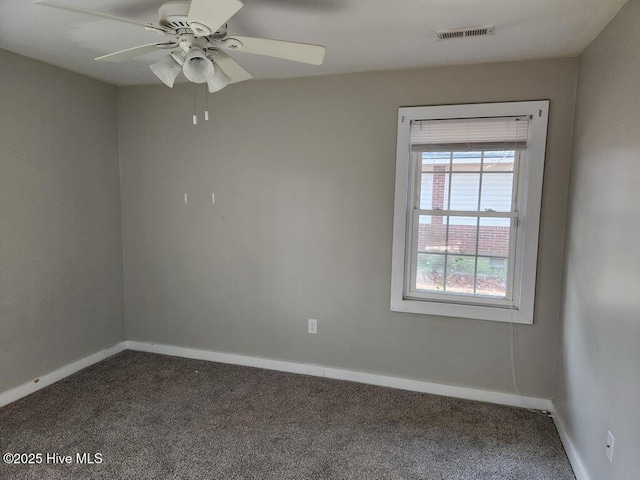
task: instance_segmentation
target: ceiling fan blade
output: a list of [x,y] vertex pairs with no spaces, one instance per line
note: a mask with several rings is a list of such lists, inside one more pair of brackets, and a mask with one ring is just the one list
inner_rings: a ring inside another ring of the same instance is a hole
[[251,74],[232,58],[222,51],[217,50],[213,52],[212,57],[215,63],[219,65],[223,72],[230,77],[230,83],[235,83],[253,78]]
[[232,50],[249,53],[285,59],[298,62],[316,65],[320,65],[323,63],[326,50],[324,46],[292,42],[239,36],[226,37],[222,42],[223,46]]
[[143,27],[146,27],[150,25],[149,23],[145,23],[120,17],[93,11],[73,6],[61,4],[61,3],[45,1],[37,1],[36,4],[53,8],[79,13],[90,15],[97,17],[104,18]]
[[192,0],[188,13],[187,20],[193,32],[196,37],[207,36],[212,34],[222,26],[238,11],[244,6],[239,0],[218,0],[214,1],[208,0]]
[[174,42],[169,42],[167,43],[154,43],[130,48],[95,58],[96,61],[109,61],[114,62],[126,60],[160,49],[168,49],[177,47],[179,45]]

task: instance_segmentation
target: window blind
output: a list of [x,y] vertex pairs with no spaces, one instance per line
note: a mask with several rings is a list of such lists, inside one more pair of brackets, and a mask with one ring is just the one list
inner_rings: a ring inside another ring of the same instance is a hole
[[490,150],[505,151],[526,149],[528,136],[529,122],[529,117],[491,117],[493,118],[430,120],[414,120],[411,124],[411,152],[466,151],[486,151]]

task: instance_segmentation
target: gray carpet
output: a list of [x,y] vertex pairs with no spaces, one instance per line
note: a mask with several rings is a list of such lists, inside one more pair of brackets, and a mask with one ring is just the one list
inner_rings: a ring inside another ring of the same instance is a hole
[[66,455],[102,453],[103,463],[92,465],[0,465],[0,479],[30,479],[319,479],[405,479],[446,480],[497,479],[574,480],[573,474],[551,419],[526,410],[314,377],[127,351],[100,363],[10,405],[0,409],[0,452],[55,452]]

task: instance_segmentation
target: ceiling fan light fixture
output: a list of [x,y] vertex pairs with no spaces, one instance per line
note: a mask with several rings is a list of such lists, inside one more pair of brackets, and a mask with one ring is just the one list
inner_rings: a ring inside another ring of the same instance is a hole
[[214,93],[224,88],[231,82],[231,78],[222,70],[218,64],[214,62],[214,74],[212,78],[207,81],[208,86],[208,90],[210,93]]
[[175,81],[175,80],[182,70],[182,68],[179,63],[175,60],[171,54],[165,57],[160,61],[151,65],[150,68],[155,75],[166,85],[172,89]]
[[213,78],[215,73],[215,69],[212,61],[207,58],[203,50],[196,47],[192,47],[186,56],[184,64],[182,68],[184,74],[187,79],[194,83],[204,83]]

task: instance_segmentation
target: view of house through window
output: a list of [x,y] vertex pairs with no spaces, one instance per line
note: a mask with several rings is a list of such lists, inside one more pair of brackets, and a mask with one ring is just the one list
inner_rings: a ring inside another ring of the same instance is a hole
[[[511,232],[511,213],[514,209],[514,174],[517,155],[515,150],[501,151],[424,152],[420,154],[419,211],[432,211],[430,215],[419,214],[417,229],[417,250],[415,272],[416,290],[480,295],[506,298],[508,293],[510,236]],[[475,212],[465,215],[444,215],[448,211],[464,211]],[[482,217],[480,212],[491,212],[494,216]]]

